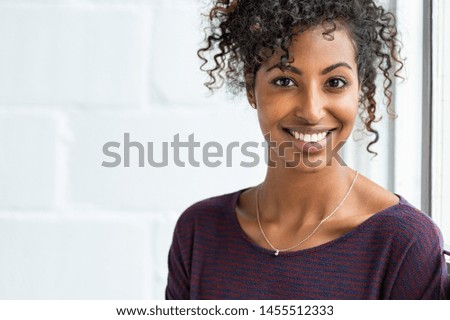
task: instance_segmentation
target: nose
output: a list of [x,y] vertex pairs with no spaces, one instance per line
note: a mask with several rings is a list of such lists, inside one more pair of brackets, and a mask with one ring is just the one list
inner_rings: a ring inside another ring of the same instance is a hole
[[322,95],[319,89],[311,85],[306,87],[302,91],[298,93],[297,105],[295,111],[296,116],[305,120],[309,124],[317,124],[324,118],[325,114],[325,100]]

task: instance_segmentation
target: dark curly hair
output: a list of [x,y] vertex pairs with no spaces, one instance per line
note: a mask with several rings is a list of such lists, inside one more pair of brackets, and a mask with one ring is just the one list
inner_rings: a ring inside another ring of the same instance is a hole
[[[360,116],[367,131],[375,135],[374,139],[367,145],[367,152],[378,154],[369,148],[380,139],[378,131],[371,127],[382,118],[376,119],[376,78],[379,71],[384,77],[383,87],[389,116],[395,117],[395,112],[391,109],[392,97],[392,75],[397,76],[399,71],[403,68],[395,16],[371,0],[213,0],[209,16],[209,25],[206,29],[205,47],[198,50],[197,54],[204,61],[200,69],[208,73],[210,79],[204,84],[212,91],[220,87],[225,83],[234,94],[253,88],[256,73],[262,63],[271,58],[277,49],[282,49],[281,64],[290,63],[288,50],[293,35],[320,24],[324,26],[324,39],[333,40],[332,32],[336,29],[335,21],[339,21],[347,28],[355,46],[359,78],[362,94],[360,98]],[[205,56],[206,52],[210,54],[210,61]]]

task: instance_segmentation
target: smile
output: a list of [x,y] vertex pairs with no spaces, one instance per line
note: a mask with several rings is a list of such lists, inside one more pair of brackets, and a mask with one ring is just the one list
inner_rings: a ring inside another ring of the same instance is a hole
[[328,134],[331,133],[332,130],[314,133],[312,134],[306,134],[293,130],[285,130],[288,132],[297,140],[303,141],[306,142],[320,142],[325,139]]

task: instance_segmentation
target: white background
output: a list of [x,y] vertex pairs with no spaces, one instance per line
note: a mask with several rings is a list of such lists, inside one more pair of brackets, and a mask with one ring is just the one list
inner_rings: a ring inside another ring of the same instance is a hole
[[[210,97],[202,84],[206,78],[198,69],[200,63],[195,53],[202,39],[200,12],[205,12],[203,3],[196,0],[77,0],[0,0],[0,299],[163,299],[167,273],[167,255],[175,221],[185,208],[196,201],[215,195],[231,192],[259,183],[264,177],[265,169],[260,149],[261,164],[253,169],[239,166],[241,160],[248,161],[237,151],[233,153],[233,167],[175,167],[171,157],[167,168],[138,167],[136,149],[131,167],[104,168],[101,161],[111,161],[102,152],[103,145],[111,140],[123,143],[124,133],[129,133],[133,141],[153,142],[155,149],[161,149],[162,142],[171,142],[177,133],[184,142],[192,132],[198,142],[219,141],[224,147],[232,142],[263,141],[255,114],[243,97],[231,99],[221,92]],[[349,141],[343,152],[347,163],[385,187],[404,196],[409,202],[420,208],[420,197],[422,72],[422,1],[398,0],[397,5],[404,46],[403,56],[407,57],[406,82],[397,86],[396,111],[400,117],[392,123],[386,114],[377,126],[381,135],[375,149],[379,154],[374,160],[365,150],[366,142]]]

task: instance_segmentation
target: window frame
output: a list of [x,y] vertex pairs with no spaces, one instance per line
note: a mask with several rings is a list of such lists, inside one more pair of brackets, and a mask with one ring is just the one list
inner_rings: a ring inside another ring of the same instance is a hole
[[[424,73],[424,77],[429,77],[429,85],[423,91],[427,90],[429,100],[423,102],[424,116],[428,116],[429,136],[424,138],[423,142],[428,141],[429,146],[427,155],[429,162],[423,169],[422,174],[430,180],[427,185],[423,184],[422,189],[423,199],[429,202],[431,216],[441,229],[442,233],[450,232],[450,227],[444,227],[444,217],[446,213],[443,207],[445,188],[443,182],[446,178],[444,176],[444,166],[446,162],[444,158],[444,139],[448,140],[450,136],[450,132],[444,132],[445,125],[443,116],[445,107],[444,102],[450,99],[450,93],[446,93],[443,89],[444,76],[445,72],[449,73],[445,76],[450,77],[450,68],[450,64],[445,65],[445,55],[450,53],[448,51],[450,47],[449,43],[445,44],[444,38],[448,40],[444,35],[450,28],[450,23],[445,24],[445,18],[450,19],[450,7],[448,3],[445,8],[445,0],[423,0],[424,5],[427,9],[424,19],[427,23],[428,30],[424,30],[424,40],[428,35],[427,47],[423,49],[429,54],[429,59],[424,60],[424,72],[426,64],[428,69],[428,73]],[[446,256],[447,264],[450,276],[450,257]],[[443,247],[450,252],[450,243],[446,242]]]
[[434,5],[433,4],[434,0],[423,0],[423,66],[422,77],[423,75],[422,90],[422,157],[421,180],[421,207],[422,211],[427,212],[433,219],[432,194],[432,125],[433,87],[433,20],[432,18]]

